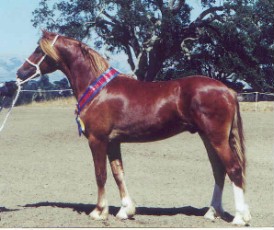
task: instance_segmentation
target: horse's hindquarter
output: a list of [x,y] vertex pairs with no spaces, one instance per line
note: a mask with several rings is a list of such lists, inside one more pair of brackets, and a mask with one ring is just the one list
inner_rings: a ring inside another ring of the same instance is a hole
[[[94,135],[99,135],[104,136],[111,140],[116,139],[123,142],[127,142],[150,141],[163,139],[174,135],[186,130],[193,132],[197,131],[197,127],[193,119],[193,103],[198,91],[205,90],[203,84],[197,83],[202,80],[199,78],[189,78],[165,82],[141,82],[129,78],[119,77],[104,88],[91,104],[87,112],[89,121],[87,125],[91,127],[87,129]],[[208,88],[211,84],[215,86],[211,79],[206,82]],[[209,92],[205,94],[213,94]]]
[[235,112],[237,100],[236,95],[234,91],[230,89],[222,83],[216,80],[206,77],[200,76],[188,77],[182,86],[187,90],[182,94],[182,98],[190,97],[185,102],[183,108],[183,112],[191,119],[191,123],[196,126],[197,130],[200,134],[207,133],[208,136],[212,132],[217,133],[224,134],[228,136],[230,131]]

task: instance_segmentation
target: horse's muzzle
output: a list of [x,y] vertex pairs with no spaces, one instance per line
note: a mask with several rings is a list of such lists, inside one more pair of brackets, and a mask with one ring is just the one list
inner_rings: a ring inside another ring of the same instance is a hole
[[23,73],[22,71],[17,71],[16,76],[16,78],[22,81],[26,79],[27,77],[27,73]]

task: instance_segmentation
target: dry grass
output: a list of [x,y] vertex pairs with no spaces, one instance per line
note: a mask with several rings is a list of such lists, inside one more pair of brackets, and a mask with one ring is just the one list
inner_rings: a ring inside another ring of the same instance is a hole
[[263,101],[259,102],[240,102],[240,105],[241,111],[245,111],[250,112],[254,111],[255,112],[259,112],[274,111],[274,103],[273,101],[265,102],[267,101]]
[[35,101],[30,104],[29,104],[25,106],[38,107],[45,107],[49,106],[58,107],[62,107],[75,106],[77,102],[75,98],[73,97],[70,97],[66,98],[61,98],[53,100],[39,102],[35,102]]

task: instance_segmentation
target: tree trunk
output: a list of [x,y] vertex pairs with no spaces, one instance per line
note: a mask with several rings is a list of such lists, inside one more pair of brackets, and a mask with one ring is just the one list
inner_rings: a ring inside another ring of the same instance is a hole
[[167,57],[166,56],[164,51],[163,53],[163,46],[161,42],[156,42],[153,46],[149,51],[150,52],[144,52],[141,57],[139,64],[138,62],[138,67],[136,71],[135,72],[136,77],[137,75],[138,80],[145,81],[153,81],[157,76],[157,75],[161,70],[163,66],[163,64]]

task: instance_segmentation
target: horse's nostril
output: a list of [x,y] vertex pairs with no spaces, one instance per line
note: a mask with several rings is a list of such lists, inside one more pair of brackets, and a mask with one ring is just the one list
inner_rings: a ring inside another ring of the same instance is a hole
[[26,75],[27,74],[23,74],[22,72],[17,71],[16,77],[18,78],[16,79],[24,80]]
[[16,74],[16,78],[17,78],[21,79],[21,75],[18,71]]

